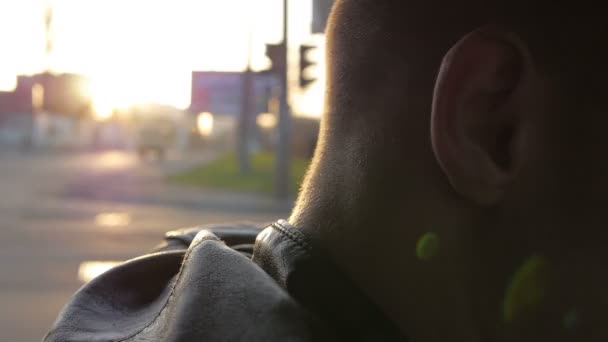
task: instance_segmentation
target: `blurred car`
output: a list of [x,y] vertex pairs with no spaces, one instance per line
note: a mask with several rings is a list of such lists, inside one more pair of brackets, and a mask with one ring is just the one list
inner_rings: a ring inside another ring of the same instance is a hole
[[142,124],[137,133],[136,146],[136,150],[139,156],[144,159],[150,156],[152,156],[160,160],[166,159],[167,152],[175,143],[176,134],[174,125],[167,120],[151,120]]

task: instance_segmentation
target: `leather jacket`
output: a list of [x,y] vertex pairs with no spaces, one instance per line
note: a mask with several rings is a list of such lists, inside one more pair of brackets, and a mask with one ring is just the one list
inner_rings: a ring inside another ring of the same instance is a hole
[[43,341],[405,341],[397,329],[320,251],[309,243],[301,232],[284,221],[277,221],[261,232],[256,227],[244,225],[210,226],[171,232],[166,235],[165,242],[152,253],[126,262],[101,275],[82,287],[64,308]]

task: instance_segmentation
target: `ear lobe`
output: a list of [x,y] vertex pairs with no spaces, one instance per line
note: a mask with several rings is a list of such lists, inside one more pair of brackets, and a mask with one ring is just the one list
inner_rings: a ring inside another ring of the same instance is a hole
[[431,130],[433,148],[437,159],[453,187],[458,193],[481,204],[493,204],[501,199],[514,173],[515,156],[513,146],[518,126],[521,122],[521,110],[524,100],[517,91],[525,80],[527,54],[522,44],[514,37],[503,32],[484,29],[470,33],[455,45],[444,58],[436,83],[433,100]]

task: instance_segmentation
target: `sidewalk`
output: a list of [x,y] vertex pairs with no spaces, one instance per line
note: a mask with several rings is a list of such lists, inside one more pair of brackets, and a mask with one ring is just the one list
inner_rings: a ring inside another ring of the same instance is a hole
[[217,156],[213,153],[201,153],[194,155],[189,155],[184,157],[174,156],[167,160],[146,162],[128,170],[81,172],[77,177],[71,178],[65,186],[56,186],[51,192],[61,198],[68,200],[81,200],[164,207],[172,208],[180,210],[207,211],[213,210],[234,213],[255,213],[260,212],[281,214],[283,216],[292,209],[295,197],[288,200],[278,200],[269,195],[226,191],[169,184],[166,180],[168,176],[185,171],[205,163],[213,161]]
[[[0,268],[4,271],[0,281],[0,300],[5,304],[0,310],[0,341],[24,341],[39,340],[51,324],[61,307],[81,284],[77,277],[80,263],[88,261],[121,261],[146,253],[161,240],[165,232],[179,228],[207,224],[246,221],[262,224],[288,216],[292,205],[291,201],[284,202],[265,196],[179,187],[166,184],[163,179],[168,175],[213,160],[213,155],[204,153],[183,158],[171,158],[167,161],[140,163],[135,155],[122,153],[114,154],[95,153],[91,154],[4,155],[0,161],[0,187],[6,192],[0,204]],[[100,215],[119,215],[122,222],[99,222]]]

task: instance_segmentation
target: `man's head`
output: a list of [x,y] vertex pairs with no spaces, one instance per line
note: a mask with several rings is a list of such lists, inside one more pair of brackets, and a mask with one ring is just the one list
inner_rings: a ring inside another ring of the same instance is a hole
[[[592,332],[580,328],[596,319],[596,311],[607,306],[607,297],[599,291],[606,283],[603,248],[607,240],[608,211],[602,210],[608,189],[608,159],[603,154],[608,145],[603,79],[608,74],[604,63],[608,54],[602,43],[608,29],[599,11],[581,4],[563,4],[545,1],[460,1],[344,0],[336,2],[328,33],[328,96],[319,147],[291,220],[311,235],[404,329],[422,340],[443,339],[442,330],[458,338],[499,339],[510,335],[519,340],[550,336],[561,339],[578,338]],[[421,258],[424,243],[433,245],[437,252]],[[577,323],[566,324],[567,316]]]

